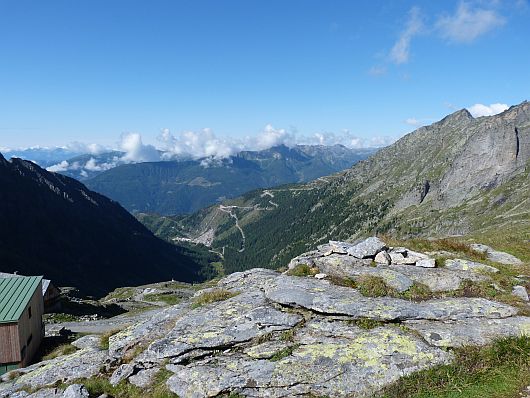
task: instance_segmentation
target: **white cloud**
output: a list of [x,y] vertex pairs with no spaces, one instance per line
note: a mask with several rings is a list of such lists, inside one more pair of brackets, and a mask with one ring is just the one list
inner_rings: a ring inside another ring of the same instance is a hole
[[51,166],[46,169],[47,171],[54,172],[63,172],[68,170],[70,165],[68,161],[65,160],[57,164]]
[[500,103],[495,103],[488,106],[483,104],[476,104],[471,106],[467,108],[473,117],[492,116],[502,112],[508,109],[508,105]]
[[284,129],[275,129],[272,125],[268,124],[260,134],[258,134],[254,140],[250,140],[250,145],[257,150],[267,149],[271,147],[281,145],[292,146],[296,144],[296,142],[294,134],[288,132]]
[[138,133],[124,133],[121,137],[121,141],[119,145],[120,149],[126,153],[122,158],[123,161],[128,162],[143,162],[156,161],[160,160],[160,154],[154,146],[150,145],[143,145],[141,135]]
[[105,171],[117,166],[120,160],[115,158],[113,162],[111,163],[104,162],[104,163],[97,164],[97,162],[95,158],[90,158],[86,163],[84,166],[84,169],[90,171]]
[[463,43],[471,43],[479,37],[498,27],[502,26],[506,20],[496,10],[476,7],[474,9],[468,2],[460,2],[456,11],[453,15],[445,15],[439,18],[436,23],[436,28],[439,34],[444,38],[452,42]]
[[164,129],[158,139],[162,145],[160,150],[164,151],[161,159],[166,160],[177,158],[201,158],[206,157],[225,158],[243,149],[243,145],[238,142],[219,138],[209,129],[204,129],[199,132],[187,131],[174,136],[169,129]]
[[397,64],[402,64],[408,62],[410,55],[410,48],[411,40],[422,31],[424,27],[419,7],[413,7],[409,12],[409,18],[404,29],[401,33],[399,38],[390,51],[390,59]]
[[[283,145],[291,147],[298,144],[315,145],[333,145],[340,144],[350,148],[380,147],[391,143],[395,140],[389,137],[379,136],[367,139],[356,136],[348,130],[344,130],[337,134],[332,132],[318,132],[309,136],[299,135],[295,128],[289,130],[284,129],[278,129],[269,124],[258,134],[239,139],[220,137],[216,136],[211,129],[204,129],[198,132],[187,131],[174,135],[167,129],[163,129],[158,138],[158,147],[143,143],[141,135],[137,133],[124,133],[116,147],[125,153],[111,158],[105,157],[104,161],[97,157],[98,152],[83,164],[78,161],[71,163],[65,160],[50,167],[46,170],[57,172],[78,171],[79,175],[86,177],[90,176],[90,172],[99,172],[108,170],[122,164],[179,159],[201,159],[202,167],[214,167],[226,162],[229,157],[245,150],[263,150],[274,146]],[[99,146],[75,143],[75,147],[101,151]],[[107,148],[105,153],[113,149]]]

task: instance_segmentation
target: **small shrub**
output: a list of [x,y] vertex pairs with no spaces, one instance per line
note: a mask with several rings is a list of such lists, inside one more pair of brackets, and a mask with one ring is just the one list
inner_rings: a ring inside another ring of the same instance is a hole
[[468,280],[464,280],[461,285],[457,293],[458,296],[465,297],[475,297],[492,298],[496,296],[497,292],[490,282],[485,281],[479,282],[475,282]]
[[192,308],[197,308],[210,303],[227,300],[228,299],[236,296],[240,293],[236,292],[232,292],[225,289],[213,289],[203,293],[195,298],[193,305],[192,303]]
[[317,267],[311,267],[310,265],[306,264],[299,264],[287,272],[287,275],[294,276],[300,276],[298,277],[307,276],[313,276],[320,272],[319,271]]
[[333,276],[328,276],[327,280],[328,280],[333,284],[339,286],[354,288],[358,287],[357,286],[357,285],[354,280],[353,280],[349,278],[343,278],[338,276],[332,275]]
[[369,275],[363,275],[356,280],[357,288],[362,295],[370,297],[379,297],[388,296],[394,293],[393,289],[387,286],[383,278],[375,276]]

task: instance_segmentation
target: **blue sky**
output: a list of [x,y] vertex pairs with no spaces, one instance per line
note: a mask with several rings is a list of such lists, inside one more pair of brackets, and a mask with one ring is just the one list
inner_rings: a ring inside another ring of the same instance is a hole
[[472,1],[315,1],[311,0],[225,1],[155,1],[77,0],[51,1],[0,0],[0,147],[47,146],[62,145],[75,141],[115,147],[124,133],[139,133],[144,143],[161,145],[160,136],[163,129],[171,130],[171,143],[183,142],[183,131],[200,141],[204,134],[224,143],[272,132],[272,141],[320,135],[325,143],[344,140],[353,145],[368,145],[396,138],[422,124],[427,124],[459,108],[498,103],[512,105],[528,99],[530,86],[530,6],[524,0]]

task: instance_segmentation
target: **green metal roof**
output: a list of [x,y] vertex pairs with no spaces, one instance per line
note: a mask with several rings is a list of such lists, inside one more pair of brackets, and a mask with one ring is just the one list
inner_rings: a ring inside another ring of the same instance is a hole
[[0,278],[0,323],[6,323],[17,322],[19,319],[42,279],[42,276],[32,276],[30,277],[22,277]]

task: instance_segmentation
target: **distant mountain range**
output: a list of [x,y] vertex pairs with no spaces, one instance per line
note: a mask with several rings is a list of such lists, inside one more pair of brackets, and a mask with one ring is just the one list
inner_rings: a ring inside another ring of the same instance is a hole
[[[82,179],[88,187],[117,201],[132,213],[145,212],[167,215],[191,213],[205,207],[259,188],[266,188],[288,183],[309,181],[348,168],[376,151],[375,149],[350,149],[341,145],[329,146],[307,146],[299,145],[292,148],[282,145],[260,151],[244,151],[234,156],[222,159],[206,158],[195,160],[186,160],[124,164],[105,170],[106,166],[120,157],[120,153],[103,154],[98,157],[85,155],[68,160],[69,165],[76,164],[86,166],[63,172]],[[93,163],[87,169],[86,164],[92,159]]]
[[59,147],[55,148],[35,147],[30,148],[20,149],[11,149],[3,151],[3,156],[8,159],[14,157],[29,160],[45,168],[59,163],[70,158],[82,155],[82,152],[72,149]]
[[116,202],[90,190],[77,180],[44,170],[32,162],[14,158],[8,162],[0,153],[0,271],[32,275],[43,275],[59,286],[76,286],[87,294],[102,295],[119,286],[129,286],[164,280],[199,281],[209,276],[208,251],[199,252],[175,246],[157,238]]
[[254,191],[242,196],[202,210],[189,216],[165,217],[142,215],[137,216],[158,235],[167,239],[188,239],[205,243],[224,255],[224,264],[227,272],[257,267],[273,268],[286,265],[293,257],[331,239],[352,240],[373,233],[397,235],[403,237],[426,236],[444,236],[456,234],[487,234],[528,243],[530,239],[530,103],[525,102],[495,116],[475,118],[466,110],[460,110],[429,126],[422,127],[344,172],[308,183]]

